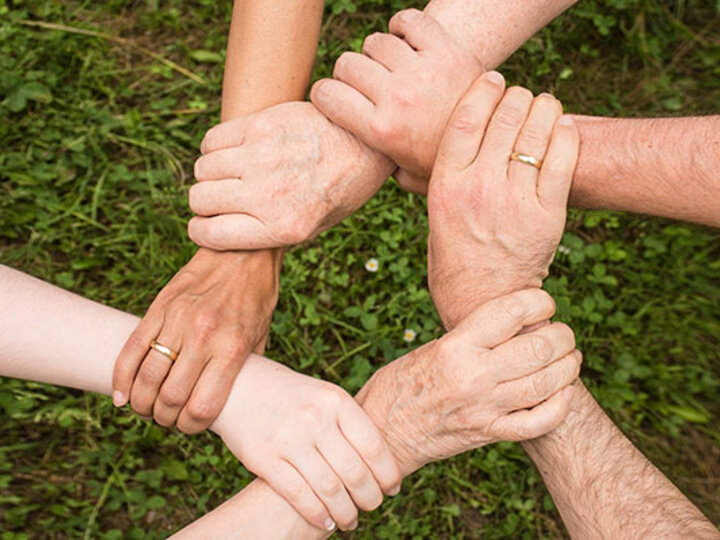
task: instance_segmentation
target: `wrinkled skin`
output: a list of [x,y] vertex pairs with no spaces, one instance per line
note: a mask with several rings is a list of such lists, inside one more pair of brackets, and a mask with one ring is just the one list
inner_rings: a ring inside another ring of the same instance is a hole
[[198,215],[189,223],[189,236],[199,245],[216,250],[253,249],[293,245],[304,242],[341,221],[362,206],[381,186],[393,169],[391,162],[359,142],[356,138],[332,123],[310,103],[295,102],[282,104],[252,115],[217,125],[206,134],[202,147],[204,155],[196,162],[195,172],[198,183],[191,188],[189,198],[191,209]]
[[374,422],[382,429],[405,476],[429,462],[439,460],[498,441],[519,441],[538,437],[552,430],[563,421],[568,412],[572,391],[569,387],[579,376],[581,357],[575,349],[574,335],[568,327],[560,323],[545,326],[527,334],[516,335],[524,328],[552,318],[555,305],[551,297],[538,289],[529,289],[491,301],[472,313],[454,330],[439,340],[431,342],[379,370],[362,389],[357,397]]
[[429,178],[446,124],[459,100],[482,71],[479,61],[458,43],[429,15],[413,8],[397,13],[389,22],[389,33],[376,33],[366,37],[362,54],[347,52],[340,56],[335,66],[333,78],[317,81],[310,96],[314,104],[334,122],[354,134],[366,144],[393,159],[400,169],[395,175],[401,187],[426,196]]

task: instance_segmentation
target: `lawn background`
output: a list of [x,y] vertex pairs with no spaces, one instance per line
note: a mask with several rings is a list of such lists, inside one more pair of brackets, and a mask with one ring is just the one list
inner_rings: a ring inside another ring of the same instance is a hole
[[[5,1],[0,14],[0,261],[103,303],[141,315],[159,289],[194,252],[185,234],[187,191],[202,134],[219,119],[221,77],[231,1]],[[620,428],[718,524],[720,520],[720,237],[708,229],[639,216],[572,210],[563,242],[570,252],[558,256],[545,287],[558,299],[558,318],[573,325],[585,355],[583,378]],[[162,538],[227,499],[252,478],[211,434],[188,437],[156,427],[112,406],[108,398],[0,378],[0,538]],[[358,214],[286,257],[279,304],[267,356],[354,390],[379,366],[442,333],[425,285],[425,202],[390,183]],[[584,0],[533,38],[501,68],[510,83],[555,93],[571,112],[616,116],[692,115],[720,112],[720,1]],[[402,493],[362,520],[352,538],[547,538],[567,535],[538,474],[517,445],[499,444],[424,469],[405,480]],[[335,58],[347,48],[358,50],[365,35],[384,28],[392,12],[420,1],[328,0],[314,76],[329,76]],[[381,264],[377,274],[365,272],[364,262],[374,256]],[[414,328],[419,338],[410,345],[403,341],[404,328]]]

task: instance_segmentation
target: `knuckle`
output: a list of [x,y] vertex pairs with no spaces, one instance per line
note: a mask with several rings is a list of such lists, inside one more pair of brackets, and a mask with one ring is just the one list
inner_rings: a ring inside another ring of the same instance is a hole
[[386,446],[381,439],[377,437],[373,437],[372,440],[368,441],[364,449],[364,453],[367,458],[371,460],[375,460],[383,456],[386,450]]
[[386,141],[394,138],[397,133],[397,129],[395,125],[391,120],[388,115],[379,115],[372,118],[370,122],[370,128],[374,137],[382,141]]
[[193,322],[194,324],[194,330],[196,334],[202,337],[207,337],[215,331],[219,327],[221,318],[217,312],[213,311],[200,311],[195,317]]
[[539,145],[544,143],[549,136],[549,134],[544,130],[542,126],[536,123],[529,123],[523,128],[523,132],[522,137],[524,141],[532,145]]
[[303,405],[299,408],[297,415],[298,420],[301,424],[311,428],[318,428],[323,422],[325,418],[325,415],[323,411],[323,407],[317,405],[317,404],[312,403]]
[[373,47],[376,46],[381,39],[383,34],[379,32],[374,32],[366,37],[363,43],[363,51],[372,50]]
[[352,56],[350,52],[343,52],[337,60],[335,64],[333,73],[334,77],[342,77],[347,70],[348,66],[352,59]]
[[213,420],[219,411],[216,403],[208,400],[191,400],[187,406],[187,412],[192,420],[202,423]]
[[509,105],[507,104],[496,111],[494,118],[495,122],[499,127],[507,129],[514,129],[521,125],[523,118],[523,113],[520,108],[514,105]]
[[145,361],[138,375],[139,381],[142,384],[151,385],[153,386],[159,384],[164,378],[168,369],[164,366],[152,361]]
[[176,408],[180,407],[186,403],[189,397],[189,391],[180,385],[172,384],[165,384],[162,388],[159,397],[160,401],[166,406],[170,408]]
[[390,91],[390,98],[392,102],[401,108],[405,109],[414,108],[418,105],[418,97],[415,88],[411,86],[401,86],[395,87]]
[[551,382],[546,371],[542,369],[542,371],[537,372],[531,376],[533,398],[536,402],[535,404],[543,400],[548,393],[551,385]]
[[534,359],[540,364],[544,364],[548,362],[552,359],[553,351],[553,347],[550,339],[543,335],[532,335],[530,338],[530,343]]
[[364,485],[368,479],[368,472],[365,467],[358,463],[350,467],[346,472],[344,477],[346,485],[352,488],[358,488]]
[[321,492],[327,497],[333,497],[339,494],[343,488],[343,485],[337,477],[332,476],[328,476],[322,480],[321,486],[319,488]]
[[465,133],[475,133],[483,127],[480,120],[475,112],[475,108],[470,105],[464,104],[459,107],[457,112],[453,117],[450,127],[455,130]]
[[515,320],[521,320],[526,313],[526,305],[518,295],[510,295],[502,298],[500,302],[500,308],[511,317]]
[[558,333],[562,340],[567,340],[570,349],[574,349],[576,344],[575,336],[574,332],[571,327],[564,323],[560,322],[556,322],[551,325]]

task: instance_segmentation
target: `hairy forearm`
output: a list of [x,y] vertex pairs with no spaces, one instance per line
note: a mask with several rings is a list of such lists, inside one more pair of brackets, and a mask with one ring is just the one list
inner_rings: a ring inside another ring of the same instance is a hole
[[452,34],[456,41],[474,54],[480,61],[485,69],[493,69],[499,65],[528,40],[532,35],[574,4],[577,0],[431,0],[424,11],[432,16],[447,30]]
[[580,382],[577,382],[572,411],[562,425],[549,435],[524,443],[524,447],[540,471],[572,538],[679,538],[716,539],[720,536],[715,528],[702,514],[617,428]]
[[579,116],[574,117],[581,134],[581,151],[571,194],[571,203],[576,206],[591,208],[606,208],[678,219],[720,227],[720,115],[716,116],[651,119],[616,119]]

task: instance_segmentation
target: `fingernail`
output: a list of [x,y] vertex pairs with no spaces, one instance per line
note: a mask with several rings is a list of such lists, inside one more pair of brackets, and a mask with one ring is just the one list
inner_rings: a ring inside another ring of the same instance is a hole
[[558,124],[561,125],[565,126],[569,126],[573,125],[574,122],[571,116],[567,115],[562,115],[558,121]]
[[326,97],[327,93],[327,84],[325,80],[321,80],[316,82],[313,88],[313,92],[315,96],[321,98]]
[[388,493],[389,496],[395,496],[400,493],[401,486],[398,485],[390,489]]
[[573,386],[569,386],[564,389],[562,393],[563,398],[569,401],[572,397],[574,393],[574,388]]
[[335,523],[331,518],[327,518],[324,523],[325,528],[327,531],[331,531],[335,529],[336,528],[336,524]]
[[494,84],[499,84],[497,85],[503,84],[503,86],[505,81],[502,74],[496,71],[490,71],[486,73],[486,76],[487,80]]
[[125,395],[121,392],[117,390],[113,392],[113,402],[116,407],[120,407],[124,405],[125,405],[126,401]]

